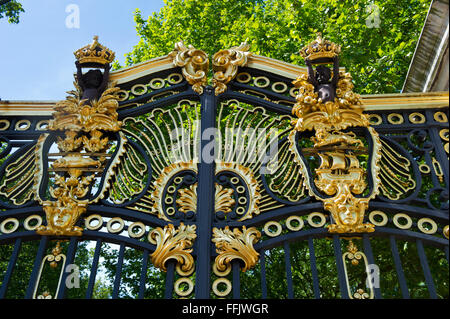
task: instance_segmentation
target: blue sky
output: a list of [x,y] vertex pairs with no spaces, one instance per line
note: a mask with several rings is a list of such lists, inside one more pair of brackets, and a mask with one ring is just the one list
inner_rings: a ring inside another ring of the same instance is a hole
[[[134,45],[138,43],[139,39],[136,33],[133,15],[136,8],[140,9],[144,17],[160,10],[164,4],[163,0],[21,0],[25,12],[21,14],[19,24],[9,24],[5,18],[0,20],[0,99],[5,100],[59,100],[65,98],[66,92],[73,89],[73,79],[72,75],[75,70],[73,52],[85,45],[91,43],[94,35],[99,35],[99,42],[116,52],[116,58],[123,65],[125,60],[124,54],[131,51]],[[65,20],[74,21],[69,17],[74,11],[66,12],[66,7],[72,4],[77,5],[79,9],[79,28],[68,28]]]

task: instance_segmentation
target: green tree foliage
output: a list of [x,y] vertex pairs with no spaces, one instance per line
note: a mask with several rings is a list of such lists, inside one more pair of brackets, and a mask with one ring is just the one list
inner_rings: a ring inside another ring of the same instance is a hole
[[431,0],[397,0],[375,1],[373,6],[372,1],[330,0],[305,1],[299,0],[166,0],[166,4],[159,13],[154,13],[146,19],[138,9],[134,17],[140,41],[126,57],[126,66],[167,54],[173,50],[174,43],[182,40],[186,43],[205,51],[211,56],[217,51],[235,46],[246,40],[251,44],[250,52],[296,64],[303,65],[303,59],[298,55],[298,51],[316,37],[316,32],[322,32],[325,38],[342,45],[341,64],[352,73],[357,93],[366,94],[400,92],[419,37]]
[[0,0],[0,19],[5,18],[7,18],[9,23],[19,23],[19,14],[24,11],[22,6],[18,1]]

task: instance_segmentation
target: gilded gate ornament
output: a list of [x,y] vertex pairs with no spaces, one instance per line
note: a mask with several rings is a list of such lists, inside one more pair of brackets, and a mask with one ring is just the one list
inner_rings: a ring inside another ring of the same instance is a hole
[[194,260],[191,254],[193,250],[192,248],[196,235],[196,225],[185,225],[182,222],[177,229],[173,224],[168,224],[163,228],[159,227],[150,232],[148,236],[149,242],[157,246],[155,250],[151,255],[152,264],[164,271],[167,271],[167,261],[172,259],[177,262],[176,271],[183,276],[187,276],[193,272],[194,268]]
[[[316,189],[331,197],[325,198],[310,189],[310,193],[323,202],[326,210],[330,211],[332,218],[332,224],[327,227],[331,233],[374,232],[374,226],[369,223],[363,223],[364,215],[368,207],[368,201],[378,193],[378,163],[381,145],[377,133],[370,127],[359,96],[352,91],[353,87],[351,74],[339,71],[338,56],[340,52],[340,46],[323,39],[319,34],[317,39],[302,49],[300,53],[305,59],[308,70],[308,75],[303,74],[293,82],[299,90],[292,113],[298,117],[293,122],[294,128],[289,137],[292,150],[297,153],[295,138],[297,132],[313,131],[315,135],[310,138],[314,144],[312,149],[308,149],[309,155],[319,156],[320,166],[314,170],[315,176],[314,183]],[[372,195],[365,197],[358,197],[368,188],[365,180],[366,172],[360,163],[357,156],[368,152],[362,140],[354,133],[347,130],[354,127],[367,128],[372,139],[373,149],[371,165],[372,169],[373,187]],[[302,167],[304,175],[309,176],[304,163],[300,163]],[[333,64],[333,72],[328,68],[325,64]]]
[[252,247],[261,237],[261,233],[254,227],[246,228],[246,226],[242,226],[242,231],[238,228],[231,229],[227,226],[223,229],[213,228],[213,237],[212,241],[215,243],[218,256],[216,257],[213,269],[215,273],[221,276],[225,275],[231,270],[231,261],[238,259],[242,261],[244,265],[241,270],[245,272],[255,266],[258,261],[259,255],[257,251]]
[[[110,146],[110,141],[104,132],[117,132],[120,128],[122,123],[117,120],[118,97],[117,93],[119,89],[113,82],[108,86],[110,62],[114,60],[114,52],[98,43],[98,37],[94,37],[93,43],[75,52],[77,72],[74,91],[70,91],[66,100],[57,102],[54,108],[53,118],[48,125],[50,130],[64,132],[65,138],[58,137],[56,141],[61,157],[56,159],[51,166],[51,170],[57,173],[55,177],[55,188],[50,188],[50,194],[56,201],[47,200],[41,202],[46,215],[47,225],[38,227],[37,233],[43,235],[68,236],[82,236],[82,229],[75,225],[81,215],[85,213],[89,202],[87,196],[96,178],[96,171],[102,172],[106,163],[107,152]],[[82,68],[94,68],[104,68],[104,73],[97,69],[82,73]]]
[[204,51],[195,49],[192,45],[185,46],[185,45],[182,41],[175,44],[175,49],[168,55],[172,57],[174,66],[181,67],[183,76],[185,77],[188,83],[192,85],[192,89],[197,93],[201,95],[203,93],[203,89],[207,84],[207,77],[209,62],[208,55]]
[[239,45],[226,50],[222,50],[214,54],[212,61],[212,66],[214,71],[213,82],[213,87],[215,87],[215,95],[218,95],[226,91],[227,85],[231,80],[235,78],[239,67],[246,66],[248,58],[251,54],[249,51],[250,45],[244,42]]
[[[358,249],[358,248],[354,243],[351,238],[347,247],[347,251],[342,256],[344,267],[345,278],[347,283],[348,296],[352,299],[374,299],[374,286],[372,282],[373,278],[370,272],[369,265],[366,255]],[[363,260],[366,276],[365,284],[369,290],[368,294],[364,289],[360,288],[356,289],[353,293],[350,288],[355,286],[355,283],[350,284],[348,275],[349,271],[346,261],[347,260],[351,262],[352,268],[357,266],[361,263],[359,262]]]

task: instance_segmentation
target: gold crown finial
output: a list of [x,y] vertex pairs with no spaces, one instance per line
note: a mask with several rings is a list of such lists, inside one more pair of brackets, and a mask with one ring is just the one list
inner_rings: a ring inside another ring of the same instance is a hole
[[340,46],[327,40],[322,38],[322,33],[317,31],[317,38],[299,51],[300,55],[304,58],[312,61],[320,59],[326,59],[333,58],[339,55],[340,51]]
[[91,63],[100,64],[104,65],[104,64],[113,62],[115,58],[115,54],[113,51],[102,45],[98,41],[99,36],[95,35],[92,43],[74,52],[75,57],[79,62],[81,64]]

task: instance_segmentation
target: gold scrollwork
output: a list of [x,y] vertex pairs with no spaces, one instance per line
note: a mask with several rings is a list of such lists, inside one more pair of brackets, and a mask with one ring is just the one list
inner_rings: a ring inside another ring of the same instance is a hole
[[45,291],[40,295],[36,295],[42,278],[44,267],[49,262],[49,266],[54,269],[58,267],[58,263],[62,261],[62,264],[60,272],[59,280],[55,292],[55,297],[61,284],[62,277],[65,270],[66,256],[62,253],[62,249],[59,240],[56,245],[52,250],[51,254],[45,256],[42,261],[40,267],[38,274],[38,278],[34,288],[33,299],[53,299],[52,295],[47,291]]
[[215,89],[215,95],[219,95],[225,91],[229,82],[234,79],[240,66],[246,66],[249,55],[252,53],[248,52],[250,47],[245,41],[239,45],[226,50],[222,50],[214,54],[212,60],[212,66],[214,71],[213,82],[213,86]]
[[183,276],[187,276],[191,274],[194,269],[194,260],[191,254],[193,250],[192,251],[193,242],[197,236],[195,231],[197,226],[193,225],[185,225],[181,222],[180,225],[177,229],[171,224],[166,225],[164,228],[159,227],[150,232],[148,236],[149,243],[156,245],[156,249],[151,255],[152,262],[155,266],[163,271],[167,271],[166,262],[171,259],[175,260],[177,263],[176,271]]
[[192,87],[195,92],[201,95],[204,87],[207,83],[207,75],[209,63],[208,56],[204,51],[195,49],[192,45],[185,46],[183,42],[179,42],[175,44],[175,49],[168,55],[172,57],[174,65],[182,68],[182,73],[185,78]]
[[[369,266],[367,258],[363,252],[359,251],[357,247],[352,240],[349,240],[349,244],[347,247],[347,252],[344,253],[342,257],[344,265],[345,276],[347,283],[348,294],[351,299],[374,299],[374,289],[372,281],[370,279]],[[363,259],[367,277],[366,283],[367,282],[369,286],[370,294],[366,293],[363,289],[359,288],[352,294],[350,282],[349,284],[348,271],[346,262],[347,258],[353,266],[357,266],[362,259]]]
[[213,228],[213,238],[212,240],[215,244],[218,255],[215,260],[214,267],[214,272],[217,274],[228,272],[232,261],[237,259],[242,261],[244,264],[242,271],[244,272],[255,266],[258,260],[259,255],[253,247],[254,244],[261,238],[261,234],[255,227],[247,228],[242,225],[242,231],[237,228],[231,229],[227,226],[223,229]]

